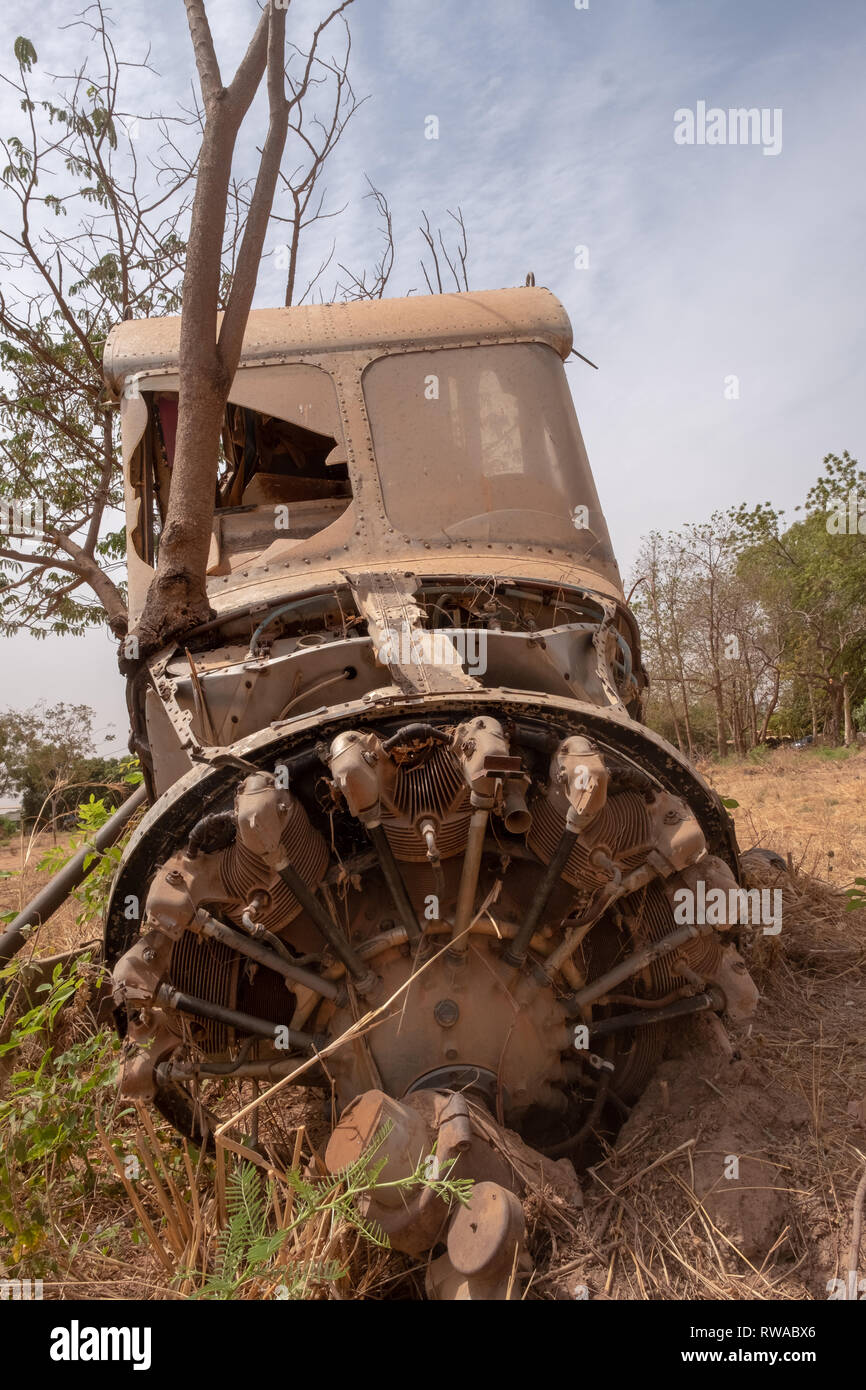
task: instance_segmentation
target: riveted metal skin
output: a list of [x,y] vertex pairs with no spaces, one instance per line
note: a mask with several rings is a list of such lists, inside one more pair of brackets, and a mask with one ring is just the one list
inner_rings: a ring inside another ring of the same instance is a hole
[[[294,367],[314,367],[327,374],[334,384],[353,494],[352,507],[319,537],[270,555],[266,570],[256,563],[213,581],[210,598],[216,613],[228,613],[250,602],[268,603],[322,586],[339,585],[356,566],[373,575],[410,567],[421,576],[452,573],[484,576],[513,573],[551,583],[582,584],[624,605],[621,582],[585,456],[580,465],[586,476],[579,489],[594,515],[596,540],[588,553],[575,530],[570,544],[538,534],[537,544],[449,537],[425,532],[421,516],[414,532],[399,531],[387,514],[364,390],[365,371],[385,357],[523,344],[544,346],[553,360],[567,358],[572,346],[571,326],[562,306],[547,289],[519,289],[343,304],[252,311],[231,399],[244,402],[255,384],[255,396],[278,414],[286,375]],[[103,359],[106,387],[120,398],[130,537],[130,605],[133,618],[143,604],[151,566],[137,563],[139,547],[134,536],[139,507],[130,481],[147,421],[144,401],[154,394],[178,391],[179,317],[119,323],[109,334]]]
[[[707,1007],[747,1024],[757,1000],[729,926],[673,928],[679,896],[739,882],[737,842],[724,806],[689,761],[641,722],[646,685],[636,621],[628,608],[564,373],[573,338],[565,310],[547,290],[531,288],[252,312],[228,402],[207,581],[212,617],[140,665],[128,682],[131,725],[152,805],[123,853],[107,914],[104,947],[125,1054],[124,1093],[151,1099],[181,1132],[200,1138],[209,1102],[228,1104],[221,1086],[289,1079],[329,1085],[341,1115],[326,1154],[336,1172],[379,1140],[394,1186],[364,1209],[408,1255],[446,1249],[428,1265],[430,1299],[520,1298],[527,1270],[521,1197],[541,1183],[573,1205],[581,1199],[570,1160],[543,1158],[544,1149],[580,1155],[581,1137],[642,1092],[679,1018]],[[140,613],[152,577],[171,476],[171,424],[178,388],[179,319],[119,324],[105,346],[105,383],[121,402],[131,617]],[[439,1181],[442,1170],[477,1184],[469,1207],[454,1203]],[[603,1037],[603,1085],[589,1038]]]

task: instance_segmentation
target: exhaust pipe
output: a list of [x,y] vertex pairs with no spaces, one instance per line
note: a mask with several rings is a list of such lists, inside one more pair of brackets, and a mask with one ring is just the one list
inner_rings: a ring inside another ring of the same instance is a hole
[[528,778],[511,778],[506,781],[503,812],[503,819],[506,830],[510,833],[520,835],[528,833],[532,822],[532,816],[528,809],[525,798],[525,792],[528,785]]
[[65,901],[74,889],[97,867],[98,859],[93,859],[94,851],[101,852],[111,847],[120,837],[135,812],[146,803],[147,793],[143,783],[128,797],[85,846],[81,848],[15,918],[0,938],[0,967],[4,966],[25,945],[27,928],[44,924]]
[[492,718],[481,716],[460,725],[454,731],[452,746],[460,762],[469,789],[472,812],[458,893],[452,934],[451,955],[456,961],[464,959],[469,946],[468,929],[471,923],[488,821],[500,790],[503,776],[521,772],[521,759],[511,757],[508,744],[500,723]]

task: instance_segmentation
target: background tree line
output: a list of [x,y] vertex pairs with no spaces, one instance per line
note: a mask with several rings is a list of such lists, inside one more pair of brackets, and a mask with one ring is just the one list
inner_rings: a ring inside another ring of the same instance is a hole
[[[119,805],[129,793],[130,766],[134,760],[96,754],[94,743],[94,711],[86,705],[62,702],[50,707],[41,704],[28,711],[0,710],[0,796],[20,804],[21,821],[26,827],[49,828],[55,833],[75,823],[80,805],[90,797],[102,801],[109,810]],[[6,830],[15,829],[16,823],[10,820]],[[5,828],[0,824],[0,839]]]
[[854,744],[858,727],[866,729],[866,475],[848,453],[826,455],[821,471],[792,522],[769,502],[715,512],[708,521],[664,534],[656,530],[644,539],[633,577],[632,604],[641,623],[645,662],[651,683],[647,720],[689,756],[705,753],[741,755],[771,737],[810,737],[833,744]]

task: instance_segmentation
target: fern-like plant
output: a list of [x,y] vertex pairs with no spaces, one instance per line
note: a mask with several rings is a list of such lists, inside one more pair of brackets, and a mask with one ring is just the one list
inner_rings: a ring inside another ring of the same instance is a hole
[[273,1185],[254,1164],[242,1162],[232,1170],[226,1185],[227,1225],[219,1233],[214,1268],[193,1298],[236,1299],[255,1281],[272,1287],[278,1277],[275,1296],[281,1299],[308,1298],[311,1286],[335,1281],[347,1273],[337,1261],[310,1260],[279,1264],[275,1260],[288,1238],[324,1212],[358,1230],[370,1244],[387,1249],[391,1244],[381,1225],[359,1213],[358,1198],[395,1187],[408,1195],[420,1188],[431,1188],[446,1202],[468,1203],[473,1185],[471,1179],[449,1179],[447,1175],[456,1159],[439,1165],[433,1155],[421,1160],[413,1175],[388,1182],[379,1181],[388,1158],[377,1156],[392,1126],[388,1120],[358,1159],[323,1179],[311,1179],[294,1169],[285,1174],[294,1194],[292,1222],[278,1231],[270,1231]]

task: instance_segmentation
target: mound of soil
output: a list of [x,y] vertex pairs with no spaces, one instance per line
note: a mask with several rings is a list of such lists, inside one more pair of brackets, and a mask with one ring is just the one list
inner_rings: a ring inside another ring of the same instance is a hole
[[784,925],[778,937],[763,936],[758,929],[742,929],[739,946],[762,995],[756,1022],[741,1036],[723,1030],[716,1019],[704,1015],[677,1032],[675,1044],[615,1138],[602,1136],[603,1156],[583,1174],[584,1210],[574,1216],[580,1234],[536,1233],[536,1252],[542,1257],[534,1295],[546,1298],[683,1299],[825,1299],[845,1270],[853,1199],[866,1151],[866,987],[866,911],[847,911],[847,899],[819,880],[791,870],[775,857],[744,855],[746,886],[782,888]]

